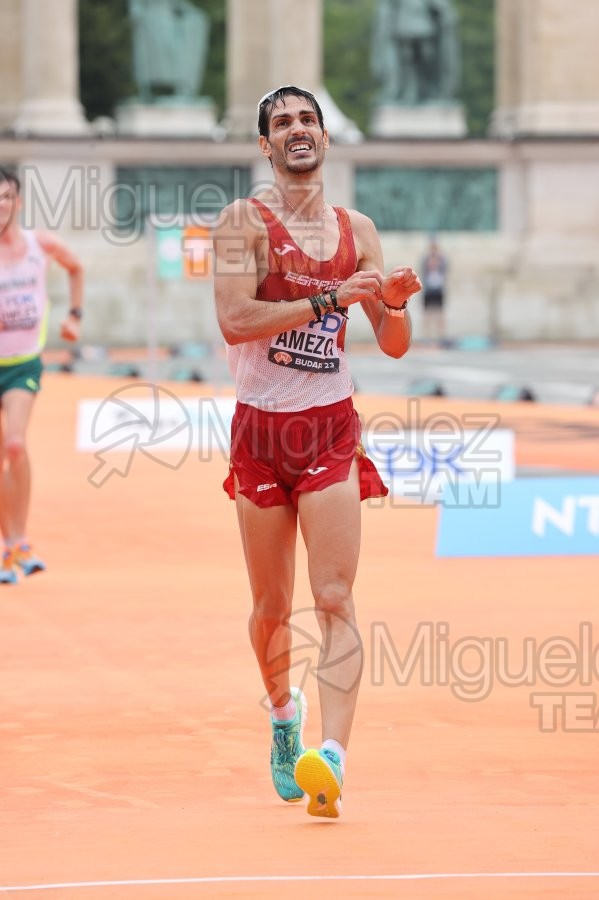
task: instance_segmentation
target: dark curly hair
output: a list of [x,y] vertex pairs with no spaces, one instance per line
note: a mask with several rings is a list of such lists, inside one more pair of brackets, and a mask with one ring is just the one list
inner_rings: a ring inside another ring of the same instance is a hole
[[317,115],[320,127],[324,130],[324,123],[323,114],[320,106],[314,95],[308,91],[292,85],[287,85],[272,91],[265,95],[260,101],[258,105],[258,131],[261,136],[268,137],[271,113],[278,102],[284,103],[284,98],[289,95],[306,99],[314,109]]

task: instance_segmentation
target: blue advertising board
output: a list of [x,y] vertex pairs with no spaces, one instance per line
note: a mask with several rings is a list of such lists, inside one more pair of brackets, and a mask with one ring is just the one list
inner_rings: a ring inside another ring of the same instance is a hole
[[495,506],[473,503],[470,507],[445,504],[441,506],[436,552],[438,557],[503,557],[581,555],[599,555],[599,477],[517,479],[502,484],[499,503]]

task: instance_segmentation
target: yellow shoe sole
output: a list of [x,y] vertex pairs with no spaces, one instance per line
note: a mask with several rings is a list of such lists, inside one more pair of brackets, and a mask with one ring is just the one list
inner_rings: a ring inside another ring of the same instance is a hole
[[307,808],[308,814],[319,817],[332,818],[338,818],[341,812],[341,787],[332,770],[316,749],[309,749],[298,760],[295,767],[295,780],[297,784],[309,797]]

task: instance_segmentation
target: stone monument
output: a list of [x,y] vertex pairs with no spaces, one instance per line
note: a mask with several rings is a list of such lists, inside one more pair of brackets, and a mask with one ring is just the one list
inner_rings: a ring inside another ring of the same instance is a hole
[[212,136],[216,130],[215,107],[209,98],[197,96],[204,77],[209,44],[210,22],[206,13],[188,0],[129,0],[129,14],[132,26],[134,79],[138,89],[138,96],[120,105],[117,111],[118,132],[147,136]]
[[378,0],[372,36],[372,70],[379,89],[371,124],[371,134],[381,137],[463,137],[466,132],[464,113],[456,98],[460,79],[460,52],[457,15],[451,0]]

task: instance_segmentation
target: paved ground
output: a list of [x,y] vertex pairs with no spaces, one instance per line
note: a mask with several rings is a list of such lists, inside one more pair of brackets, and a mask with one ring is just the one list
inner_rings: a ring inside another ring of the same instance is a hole
[[[471,342],[470,346],[436,347],[416,343],[400,362],[384,356],[371,345],[358,345],[349,348],[352,371],[358,392],[389,395],[411,395],[441,393],[449,397],[518,400],[522,390],[528,390],[534,400],[543,403],[586,406],[599,391],[599,344],[508,344],[484,347]],[[126,377],[135,371],[145,379],[213,381],[227,386],[231,381],[222,350],[212,356],[204,346],[188,344],[176,356],[163,351],[154,365],[148,363],[144,350],[121,350],[109,353],[93,348],[83,348],[83,355],[73,362],[74,371],[83,374],[115,374]],[[62,350],[48,357],[55,366],[68,358]]]
[[564,345],[512,344],[481,349],[439,348],[415,345],[404,359],[399,362],[379,354],[352,354],[352,370],[359,389],[372,393],[426,393],[440,387],[445,395],[458,398],[479,398],[518,399],[518,392],[527,388],[537,401],[547,403],[586,405],[599,389],[599,346]]

